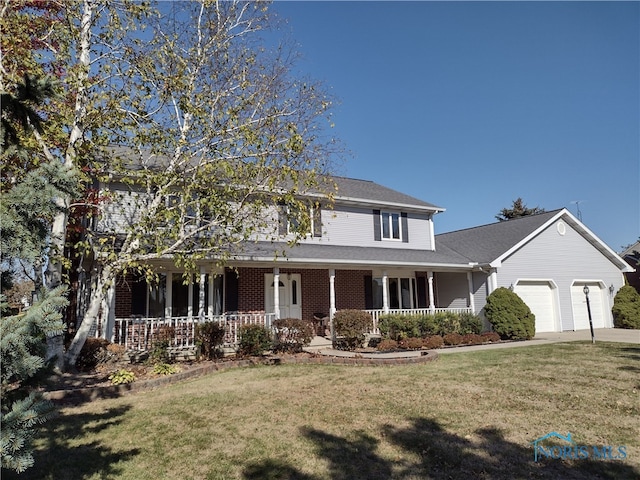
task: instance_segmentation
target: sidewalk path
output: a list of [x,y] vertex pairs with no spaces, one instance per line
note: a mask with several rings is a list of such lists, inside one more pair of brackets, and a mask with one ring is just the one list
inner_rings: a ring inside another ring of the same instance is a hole
[[[575,341],[591,341],[591,335],[590,330],[574,331],[542,333],[535,336],[533,340],[468,346],[464,346],[453,348],[443,348],[435,350],[438,354],[448,354],[493,349],[514,348],[555,343],[561,343]],[[640,330],[618,329],[594,329],[594,336],[596,343],[600,341],[605,342],[631,343],[640,345]],[[407,351],[400,354],[397,352],[385,354],[359,354],[365,358],[405,358],[420,355],[420,351]],[[340,357],[349,357],[357,355],[353,352],[343,351],[327,348],[316,351],[322,355]]]

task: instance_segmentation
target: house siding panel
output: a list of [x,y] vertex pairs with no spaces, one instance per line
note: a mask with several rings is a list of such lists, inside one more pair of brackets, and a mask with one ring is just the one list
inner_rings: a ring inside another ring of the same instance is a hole
[[439,272],[435,274],[436,300],[436,306],[440,308],[464,308],[468,307],[468,281],[467,283],[466,273]]
[[407,212],[406,223],[408,241],[376,240],[374,229],[376,224],[374,220],[374,209],[352,207],[336,205],[333,210],[326,210],[322,212],[323,226],[323,237],[318,239],[309,237],[302,242],[319,242],[345,246],[379,247],[405,249],[431,249],[431,223],[426,213]]
[[[575,230],[566,224],[564,236],[559,234],[556,222],[541,233],[503,262],[502,266],[498,269],[498,286],[507,287],[521,279],[552,279],[559,289],[561,326],[562,330],[574,330],[573,311],[571,299],[571,286],[577,280],[594,280],[603,282],[606,287],[613,284],[615,291],[623,285],[623,276],[619,269],[605,257],[591,244]],[[608,318],[605,326],[612,326],[611,312],[612,300],[607,290],[605,309]]]

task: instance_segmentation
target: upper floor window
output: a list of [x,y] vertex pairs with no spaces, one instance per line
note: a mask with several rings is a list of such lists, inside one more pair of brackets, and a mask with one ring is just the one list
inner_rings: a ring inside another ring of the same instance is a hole
[[406,212],[400,212],[373,210],[374,241],[386,240],[399,241],[405,243],[409,243],[408,220],[408,216]]
[[322,237],[322,218],[320,205],[316,204],[302,207],[299,205],[280,205],[279,221],[280,223],[280,235],[295,234],[304,234],[308,236],[318,237]]
[[385,212],[381,212],[382,239],[390,239],[401,240],[400,213]]

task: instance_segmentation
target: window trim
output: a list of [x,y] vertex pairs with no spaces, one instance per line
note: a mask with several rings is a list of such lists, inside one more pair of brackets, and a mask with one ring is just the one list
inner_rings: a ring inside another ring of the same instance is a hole
[[[380,210],[380,237],[382,241],[403,242],[402,212],[389,210]],[[397,228],[398,236],[397,238],[393,236],[394,226],[395,220],[397,220]],[[385,225],[388,231],[388,236],[385,236]]]

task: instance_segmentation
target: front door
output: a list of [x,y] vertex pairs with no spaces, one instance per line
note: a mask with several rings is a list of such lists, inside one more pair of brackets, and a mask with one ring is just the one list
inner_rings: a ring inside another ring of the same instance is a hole
[[[301,280],[301,274],[280,274],[278,287],[279,291],[279,300],[280,318],[302,318]],[[274,290],[276,287],[274,284],[274,274],[265,274],[265,312],[270,313],[275,311],[274,296]]]

